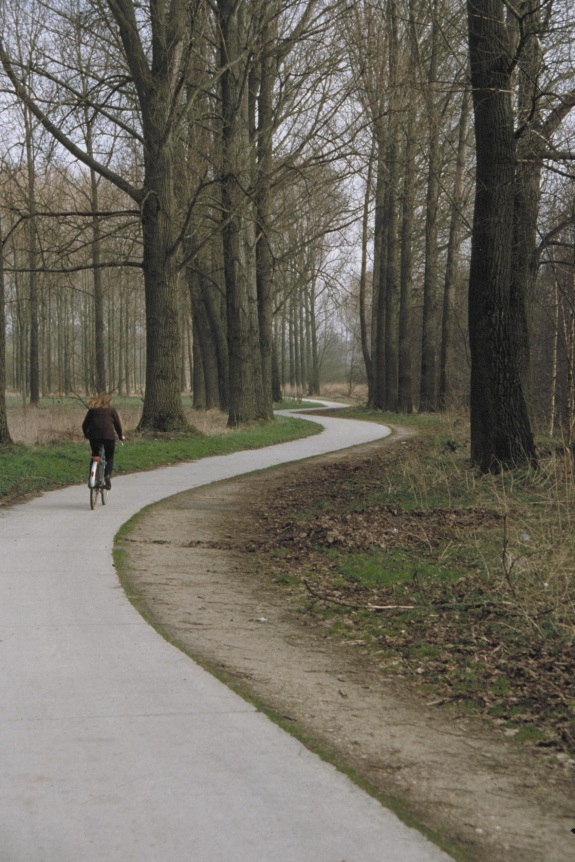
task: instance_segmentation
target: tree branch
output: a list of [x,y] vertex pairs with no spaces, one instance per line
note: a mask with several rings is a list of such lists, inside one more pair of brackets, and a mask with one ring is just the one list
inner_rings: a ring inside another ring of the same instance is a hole
[[0,36],[0,60],[17,96],[27,107],[43,126],[71,155],[109,181],[127,194],[139,204],[142,199],[142,191],[135,187],[114,171],[92,158],[55,125],[32,98],[25,86],[15,73],[11,60],[4,47],[3,41]]

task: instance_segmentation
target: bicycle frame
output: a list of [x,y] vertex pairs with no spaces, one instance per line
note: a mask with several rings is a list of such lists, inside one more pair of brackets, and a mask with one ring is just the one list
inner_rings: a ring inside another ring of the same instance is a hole
[[90,467],[89,481],[90,497],[90,508],[95,509],[99,495],[103,506],[107,501],[108,491],[105,486],[105,473],[106,463],[104,447],[102,445],[98,456],[92,456]]

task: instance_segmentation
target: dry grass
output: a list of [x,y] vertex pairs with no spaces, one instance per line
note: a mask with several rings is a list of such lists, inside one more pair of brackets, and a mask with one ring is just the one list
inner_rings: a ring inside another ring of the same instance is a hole
[[[364,405],[367,401],[368,390],[366,384],[352,384],[351,388],[347,383],[324,383],[322,386],[321,395],[316,397],[338,401],[351,402]],[[299,388],[286,385],[282,390],[284,398],[289,399],[312,401],[314,400],[314,396]]]
[[8,422],[10,434],[15,443],[27,445],[41,445],[52,441],[69,442],[83,439],[81,424],[86,412],[85,408],[81,404],[77,407],[68,405],[64,407],[56,404],[52,407],[35,407],[25,406],[9,407],[8,412]]
[[[50,406],[32,407],[25,405],[10,406],[8,410],[8,420],[10,433],[14,442],[26,445],[41,445],[51,442],[71,442],[83,440],[81,425],[87,409],[80,403],[76,404],[69,402],[56,402]],[[227,429],[227,415],[217,410],[197,411],[186,408],[186,414],[191,424],[208,437],[225,433]],[[117,405],[127,436],[137,427],[141,412],[141,404],[135,401],[133,403]]]
[[542,453],[540,469],[484,476],[469,468],[467,429],[462,422],[450,427],[443,416],[434,420],[438,434],[425,433],[423,422],[418,422],[419,435],[394,446],[382,446],[377,453],[294,470],[259,501],[255,516],[261,527],[256,535],[250,535],[245,548],[259,556],[262,569],[299,596],[302,608],[325,628],[327,637],[347,639],[388,673],[400,674],[431,693],[433,701],[459,703],[478,711],[513,736],[556,751],[575,753],[575,542],[573,506],[575,480],[570,461],[559,449]]
[[[85,405],[78,400],[66,399],[55,399],[51,402],[45,402],[39,408],[16,402],[15,396],[9,401],[8,412],[8,420],[11,437],[15,443],[27,445],[41,445],[51,442],[71,442],[83,440],[81,426],[86,410]],[[218,410],[196,411],[185,405],[185,412],[190,424],[206,436],[213,436],[227,433],[227,414]],[[337,400],[364,402],[367,396],[367,387],[355,385],[351,394],[346,384],[326,384],[323,388],[322,397]],[[135,398],[128,402],[118,399],[115,403],[128,437],[137,426],[141,415],[142,402]],[[290,390],[288,386],[285,393],[286,397],[301,398],[303,394]]]

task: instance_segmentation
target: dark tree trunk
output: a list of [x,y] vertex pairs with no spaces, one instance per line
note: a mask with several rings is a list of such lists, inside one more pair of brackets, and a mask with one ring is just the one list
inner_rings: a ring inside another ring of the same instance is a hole
[[320,363],[318,347],[317,332],[316,311],[315,307],[316,301],[316,287],[315,278],[312,278],[309,288],[308,303],[309,326],[310,332],[310,345],[309,373],[310,377],[309,386],[309,395],[321,395],[320,370]]
[[374,264],[372,302],[372,344],[373,400],[370,406],[381,410],[385,409],[385,340],[386,284],[385,280],[387,247],[386,238],[385,210],[386,196],[386,179],[387,169],[382,143],[378,141],[375,213],[374,240]]
[[509,323],[514,201],[515,144],[512,112],[508,33],[505,26],[502,0],[468,0],[469,49],[471,65],[477,162],[476,173],[476,192],[473,227],[469,291],[469,326],[471,361],[471,462],[485,472],[535,461],[535,447],[521,380],[519,357]]
[[[100,266],[101,248],[100,221],[98,215],[98,179],[95,171],[91,169],[91,200],[92,214],[92,255],[94,299],[94,334],[95,356],[95,387],[97,392],[102,392],[106,390],[104,328],[104,311],[102,277],[102,272]],[[125,385],[128,387],[128,380]]]
[[[273,113],[273,87],[275,79],[275,58],[264,53],[260,65],[258,103],[256,208],[258,234],[256,247],[258,307],[260,348],[262,371],[262,390],[263,400],[261,412],[263,418],[269,419],[273,418],[272,375],[273,329],[273,258],[270,245],[270,237],[272,217],[271,208],[272,149]],[[264,35],[271,37],[271,29],[268,24]],[[269,44],[269,39],[265,38],[264,44]]]
[[4,259],[4,242],[1,223],[0,221],[0,446],[10,445],[12,442],[8,427],[5,396],[6,384],[6,328],[5,305]]
[[221,408],[220,400],[219,367],[216,344],[215,344],[208,314],[202,294],[201,282],[203,278],[201,273],[188,271],[188,283],[190,292],[193,324],[193,404],[198,409],[210,409],[216,407]]
[[361,268],[359,286],[359,314],[361,347],[368,385],[367,403],[372,404],[374,399],[373,394],[374,387],[372,361],[368,332],[367,305],[366,297],[367,293],[367,265],[368,245],[370,202],[373,167],[374,151],[372,144],[372,151],[370,155],[366,180],[362,224]]
[[450,390],[450,370],[452,347],[453,316],[455,301],[460,244],[463,203],[463,185],[465,166],[465,151],[468,135],[470,102],[467,94],[464,94],[460,117],[457,156],[454,183],[453,198],[449,232],[442,312],[439,390],[439,406],[443,411],[446,407]]
[[37,274],[37,235],[36,212],[36,170],[34,162],[33,143],[33,130],[30,113],[26,108],[24,115],[26,130],[26,147],[28,186],[28,205],[29,209],[28,228],[28,244],[29,294],[28,298],[30,327],[29,332],[29,382],[30,404],[38,406],[40,399],[39,325],[38,279]]
[[399,157],[400,111],[399,86],[399,39],[397,21],[397,11],[395,2],[390,2],[388,6],[389,60],[389,129],[386,149],[387,155],[388,176],[385,213],[386,229],[385,303],[385,409],[396,412],[398,408],[398,319],[400,267],[399,239],[398,234],[398,197],[399,175],[398,161]]
[[246,8],[226,0],[218,0],[218,19],[222,71],[221,82],[222,108],[222,224],[230,380],[228,422],[230,426],[265,417],[262,383],[257,290],[255,214],[253,204],[253,171],[246,61],[244,46]]
[[144,202],[142,208],[144,281],[146,304],[146,387],[143,411],[138,428],[163,432],[181,429],[187,425],[182,406],[180,387],[181,355],[179,318],[180,314],[180,302],[176,264],[174,259],[175,241],[175,204],[171,158],[163,146],[160,134],[152,147],[149,135]]
[[545,129],[542,118],[542,94],[539,88],[543,58],[539,36],[541,29],[541,4],[536,0],[527,0],[523,5],[522,33],[517,32],[517,41],[521,43],[517,76],[517,154],[515,176],[514,233],[511,290],[511,320],[522,381],[528,398],[530,357],[529,338],[529,310],[535,291],[539,262],[537,231],[541,194],[541,174],[546,138],[551,129]]
[[273,402],[281,402],[283,399],[281,377],[277,352],[277,349],[274,342],[272,350],[272,394]]
[[436,410],[437,406],[437,385],[438,381],[437,364],[437,334],[438,252],[438,223],[440,188],[441,149],[440,144],[441,125],[439,115],[437,86],[439,41],[440,37],[440,23],[437,11],[438,0],[434,0],[433,6],[431,56],[428,83],[428,105],[429,145],[425,229],[425,257],[423,287],[422,343],[419,408],[420,412]]
[[415,112],[410,112],[406,133],[405,159],[401,205],[400,289],[398,333],[398,408],[402,413],[411,414],[413,410],[411,333],[412,303],[413,236],[416,162],[415,121]]

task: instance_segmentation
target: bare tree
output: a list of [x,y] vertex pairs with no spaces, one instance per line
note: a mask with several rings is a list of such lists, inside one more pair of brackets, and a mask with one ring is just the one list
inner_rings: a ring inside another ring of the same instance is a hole
[[[98,80],[90,108],[108,123],[113,123],[140,146],[144,172],[142,185],[134,185],[129,170],[121,171],[92,156],[77,141],[72,129],[67,128],[65,112],[57,123],[44,107],[40,99],[29,87],[23,70],[19,67],[4,36],[0,43],[0,59],[14,92],[59,143],[76,158],[130,196],[140,208],[143,240],[143,267],[146,301],[147,333],[146,391],[140,427],[166,431],[186,425],[180,397],[180,366],[181,360],[179,320],[178,255],[183,227],[178,218],[174,169],[175,139],[181,125],[181,92],[189,59],[187,47],[194,17],[187,0],[176,0],[168,7],[151,3],[145,16],[138,13],[132,0],[110,0],[104,3],[92,0],[84,14],[84,37],[106,39],[122,52],[122,71]],[[62,95],[61,103],[86,99],[66,73],[65,61],[60,67],[52,44],[52,51],[36,59],[36,73],[57,84]],[[75,19],[66,8],[54,4],[50,10],[61,25]],[[131,109],[125,100],[131,98]]]
[[503,0],[468,0],[469,50],[474,112],[477,167],[469,289],[469,327],[471,359],[471,459],[482,471],[494,471],[506,466],[535,461],[535,447],[521,379],[519,356],[510,323],[515,160],[514,120],[511,99],[511,74],[509,34],[505,24]]
[[0,218],[0,446],[5,446],[12,443],[8,427],[5,392],[6,392],[6,328],[5,305],[4,259],[4,239],[2,231],[2,223]]
[[464,215],[466,191],[464,181],[466,162],[466,152],[469,129],[470,100],[468,92],[464,90],[461,106],[461,112],[457,129],[456,159],[452,200],[452,207],[449,227],[442,309],[438,404],[441,410],[446,408],[450,393],[450,369],[452,362],[453,336],[453,320],[455,308],[462,229],[465,219]]

